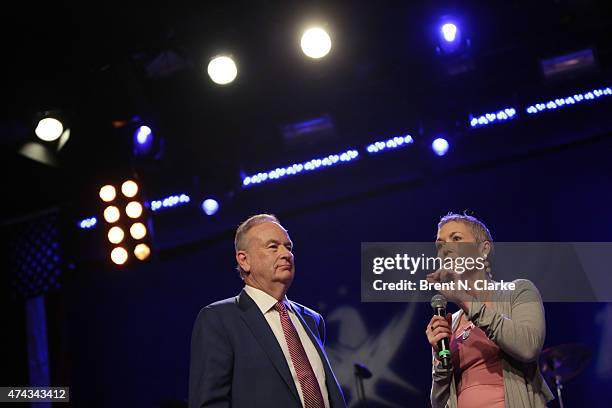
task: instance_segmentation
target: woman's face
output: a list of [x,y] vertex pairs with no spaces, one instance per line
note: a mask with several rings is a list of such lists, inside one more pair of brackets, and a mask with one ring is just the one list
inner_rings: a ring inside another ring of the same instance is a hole
[[478,243],[471,229],[466,223],[455,221],[450,221],[443,225],[438,231],[436,241],[437,255],[443,259],[450,258],[471,258],[475,259],[483,255],[483,243]]

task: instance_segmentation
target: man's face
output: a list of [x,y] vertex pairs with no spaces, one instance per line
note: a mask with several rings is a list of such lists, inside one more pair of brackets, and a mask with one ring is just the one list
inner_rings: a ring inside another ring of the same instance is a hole
[[278,284],[285,285],[287,288],[291,283],[295,274],[294,259],[292,252],[292,243],[286,230],[277,223],[273,222],[266,222],[255,226],[248,231],[246,235],[246,249],[238,252],[239,256],[241,252],[246,253],[243,258],[246,262],[241,266],[247,273],[245,280],[246,284],[263,289],[268,288]]

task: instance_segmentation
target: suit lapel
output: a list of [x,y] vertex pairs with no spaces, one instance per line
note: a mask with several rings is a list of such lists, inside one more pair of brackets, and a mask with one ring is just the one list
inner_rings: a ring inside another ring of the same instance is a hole
[[267,321],[253,300],[243,291],[239,294],[238,301],[238,305],[243,312],[241,316],[263,349],[284,381],[290,389],[297,401],[302,404],[285,357],[281,348]]
[[298,317],[301,323],[309,337],[315,346],[320,356],[323,357],[322,352],[322,344],[319,338],[314,335],[313,329],[306,320],[304,316],[304,312],[301,306],[295,303],[290,301],[293,309]]
[[330,403],[333,408],[335,401],[343,400],[339,384],[332,370],[326,354],[323,349],[323,345],[321,341],[314,333],[304,316],[305,314],[302,308],[297,304],[290,301],[293,308],[300,321],[309,337],[313,343],[323,364],[326,376],[326,384]]

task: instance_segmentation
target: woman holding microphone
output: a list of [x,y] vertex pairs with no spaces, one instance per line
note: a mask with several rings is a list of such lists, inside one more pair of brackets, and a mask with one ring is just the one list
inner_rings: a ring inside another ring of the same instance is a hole
[[[434,316],[427,326],[425,333],[433,351],[431,402],[433,408],[519,408],[544,407],[553,397],[539,370],[538,360],[545,338],[545,321],[543,304],[538,290],[530,281],[522,279],[514,280],[514,290],[473,290],[474,286],[481,287],[493,282],[489,260],[493,246],[491,234],[482,222],[472,216],[449,213],[439,221],[436,243],[439,257],[448,258],[467,257],[484,259],[484,267],[467,269],[461,275],[449,270],[439,270],[427,276],[429,282],[467,281],[470,290],[440,291],[448,300],[461,308],[451,316]],[[445,370],[438,359],[438,342],[445,337],[449,339],[453,367]]]

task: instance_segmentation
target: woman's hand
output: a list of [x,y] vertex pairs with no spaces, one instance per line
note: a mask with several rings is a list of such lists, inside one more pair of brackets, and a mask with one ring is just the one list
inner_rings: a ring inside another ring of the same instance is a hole
[[453,282],[455,290],[439,290],[439,293],[443,295],[449,302],[453,302],[461,308],[467,313],[469,311],[470,303],[474,298],[466,290],[458,288],[458,280],[462,276],[451,270],[443,269],[436,270],[437,271],[427,275],[426,280],[431,283],[444,283]]
[[451,329],[452,316],[449,312],[446,317],[438,316],[433,316],[428,324],[425,332],[427,337],[428,341],[432,347],[435,352],[434,354],[438,359],[438,342],[444,338],[448,337],[450,339],[452,334]]

